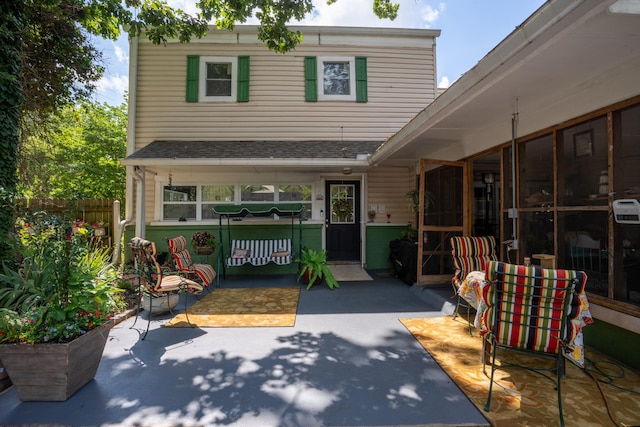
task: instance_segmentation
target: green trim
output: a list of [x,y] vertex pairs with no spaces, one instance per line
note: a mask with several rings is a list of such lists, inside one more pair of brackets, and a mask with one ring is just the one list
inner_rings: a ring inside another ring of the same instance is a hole
[[249,102],[249,91],[250,69],[250,56],[238,56],[237,85],[237,102]]
[[368,94],[367,71],[367,57],[355,57],[356,79],[356,102],[368,102]]
[[308,102],[317,102],[318,98],[317,79],[317,58],[314,56],[308,56],[304,58],[305,74],[305,100]]
[[198,102],[199,92],[199,59],[200,59],[198,55],[187,55],[186,76],[186,102]]

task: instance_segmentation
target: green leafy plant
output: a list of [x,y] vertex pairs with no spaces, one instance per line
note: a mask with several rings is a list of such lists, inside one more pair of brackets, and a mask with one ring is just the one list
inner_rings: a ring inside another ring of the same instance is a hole
[[214,249],[216,248],[216,243],[215,238],[208,230],[203,232],[196,232],[192,235],[191,240],[192,245],[194,249],[198,247],[210,247]]
[[73,235],[68,232],[71,224],[53,216],[40,215],[28,221],[20,218],[15,231],[18,239],[19,257],[13,264],[5,261],[0,278],[0,343],[25,343],[68,342],[87,332],[108,322],[113,314],[121,309],[122,299],[117,296],[121,290],[117,287],[118,277],[116,268],[109,262],[110,256],[107,249],[91,248],[90,240],[81,234]]
[[[409,208],[410,212],[414,214],[418,214],[420,210],[420,194],[417,189],[413,189],[404,195],[410,200]],[[435,199],[434,194],[428,191],[425,191],[424,200],[424,212],[425,216],[428,214],[429,208],[435,204]]]
[[418,234],[418,230],[417,230],[410,225],[412,224],[408,224],[401,232],[400,234],[400,238],[415,241],[417,238]]
[[300,270],[298,273],[298,280],[304,277],[307,284],[307,291],[311,288],[316,281],[324,279],[327,285],[330,289],[339,288],[339,284],[328,267],[327,256],[326,250],[321,250],[317,251],[309,248],[303,248],[301,252],[301,256],[295,260],[301,264]]

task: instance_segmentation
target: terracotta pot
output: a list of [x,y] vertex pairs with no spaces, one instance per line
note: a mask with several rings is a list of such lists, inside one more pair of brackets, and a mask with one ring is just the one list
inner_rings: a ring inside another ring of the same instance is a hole
[[95,377],[110,330],[113,325],[111,321],[101,327],[93,330],[68,343],[34,344],[0,344],[0,358],[14,386],[19,397],[23,401],[65,401]]
[[[309,285],[311,274],[312,273],[308,270],[306,270],[303,275],[302,278],[303,282],[307,285]],[[312,285],[312,286],[317,285],[321,283],[323,278],[321,277],[317,277]]]

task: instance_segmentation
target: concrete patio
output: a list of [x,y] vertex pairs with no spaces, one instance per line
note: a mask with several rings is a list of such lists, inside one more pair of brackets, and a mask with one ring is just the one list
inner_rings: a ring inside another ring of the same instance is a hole
[[[490,424],[400,322],[397,318],[441,316],[452,312],[450,286],[434,288],[410,287],[396,279],[370,272],[373,281],[342,282],[340,289],[331,291],[324,285],[301,291],[295,327],[261,328],[163,328],[170,314],[155,318],[145,341],[139,340],[147,322],[145,312],[132,330],[133,317],[119,324],[111,332],[96,378],[65,402],[21,402],[12,387],[0,395],[0,425],[131,426],[297,426],[424,426],[428,425],[485,426]],[[290,276],[230,276],[221,282],[221,287],[301,286]],[[187,295],[189,305],[196,297]],[[182,301],[176,309],[183,310]]]

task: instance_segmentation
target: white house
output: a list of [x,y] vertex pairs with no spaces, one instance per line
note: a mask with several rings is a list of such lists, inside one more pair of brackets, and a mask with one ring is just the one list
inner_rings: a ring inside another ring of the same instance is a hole
[[[451,277],[449,237],[456,234],[494,234],[501,242],[501,259],[521,262],[524,257],[545,253],[561,268],[580,268],[590,275],[587,289],[595,324],[585,328],[585,342],[637,368],[640,349],[640,225],[634,222],[636,202],[640,197],[640,5],[634,0],[549,0],[476,65],[436,98],[435,41],[440,32],[425,30],[302,27],[306,42],[285,56],[269,52],[255,39],[255,27],[240,27],[232,33],[215,31],[205,39],[184,46],[173,42],[162,48],[134,38],[131,48],[131,72],[129,156],[122,162],[129,168],[129,214],[136,224],[135,234],[145,233],[155,239],[208,226],[217,229],[210,207],[218,203],[240,203],[300,201],[309,208],[303,231],[305,245],[325,247],[338,259],[358,260],[369,268],[388,268],[388,242],[416,217],[408,211],[406,193],[417,186],[435,199],[418,217],[419,284],[441,283]],[[273,234],[286,227],[286,220],[246,220],[231,226],[239,235]],[[337,218],[333,203],[336,199],[350,202],[350,216]],[[631,211],[621,218],[612,207],[622,199]]]

